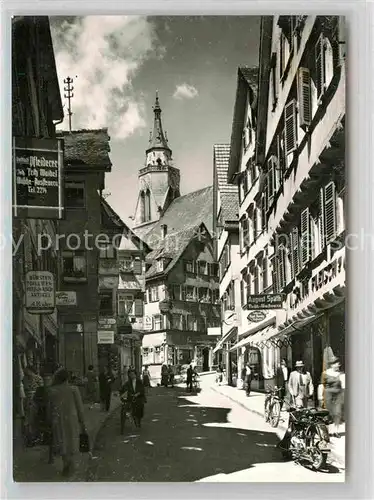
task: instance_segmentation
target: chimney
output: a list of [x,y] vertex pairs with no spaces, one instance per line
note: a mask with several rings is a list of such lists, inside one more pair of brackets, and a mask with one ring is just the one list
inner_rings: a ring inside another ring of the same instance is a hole
[[161,227],[161,235],[162,239],[166,239],[165,238],[167,234],[167,226],[166,224],[162,224]]

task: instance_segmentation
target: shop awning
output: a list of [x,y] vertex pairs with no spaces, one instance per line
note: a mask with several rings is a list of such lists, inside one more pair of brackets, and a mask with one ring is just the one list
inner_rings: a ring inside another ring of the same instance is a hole
[[279,335],[289,335],[293,333],[298,333],[303,328],[309,324],[319,319],[323,316],[323,313],[319,313],[313,314],[307,317],[298,319],[297,317],[292,320],[290,320],[279,327],[278,332]]
[[216,346],[213,350],[213,353],[215,353],[223,348],[224,344],[230,340],[237,332],[237,327],[235,327],[229,331],[223,338],[219,340]]
[[265,337],[273,335],[276,333],[274,326],[269,326],[259,331],[254,334],[242,339],[229,350],[233,351],[239,348],[244,347],[248,345],[252,345],[257,346],[259,342],[261,342]]

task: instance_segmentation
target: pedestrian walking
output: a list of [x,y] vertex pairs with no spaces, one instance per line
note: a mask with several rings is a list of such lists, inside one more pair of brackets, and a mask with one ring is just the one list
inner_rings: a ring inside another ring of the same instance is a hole
[[334,430],[333,435],[338,438],[340,438],[339,428],[341,424],[342,420],[343,392],[343,386],[342,381],[344,381],[341,375],[339,359],[334,356],[334,357],[330,359],[329,368],[323,373],[321,382],[324,388],[324,400],[326,408],[329,412],[333,420]]
[[74,471],[76,457],[79,451],[80,434],[87,434],[84,416],[83,404],[78,387],[68,384],[68,373],[65,369],[61,369],[54,375],[54,382],[49,392],[50,406],[49,406],[52,430],[53,453],[62,457],[63,465],[62,474],[66,477],[71,475]]
[[290,372],[285,359],[282,359],[279,366],[278,366],[276,374],[276,385],[280,390],[279,396],[284,403],[287,398],[288,398],[288,383]]
[[25,395],[24,402],[24,410],[25,414],[24,427],[26,447],[34,446],[35,430],[35,413],[36,409],[34,397],[35,397],[36,390],[44,385],[42,377],[36,373],[36,369],[32,366],[29,365],[24,368],[23,386]]
[[172,388],[174,387],[174,373],[173,369],[171,365],[169,365],[168,368],[168,380]]
[[168,387],[168,380],[169,378],[168,369],[166,365],[167,364],[163,364],[161,370],[161,385],[167,387]]
[[93,405],[97,402],[98,392],[98,378],[96,373],[95,373],[93,365],[89,365],[88,370],[86,376],[86,394],[87,400],[90,405],[90,409],[92,409]]
[[186,381],[187,385],[187,390],[189,390],[189,392],[192,392],[193,388],[193,379],[194,371],[192,367],[192,365],[190,365],[187,370],[187,377]]
[[143,384],[145,388],[150,387],[151,387],[150,378],[151,378],[150,373],[148,367],[149,366],[145,366],[142,373],[142,378]]
[[252,374],[252,370],[248,361],[246,364],[245,386],[246,394],[247,397],[251,396],[250,395],[251,390]]
[[132,407],[133,415],[136,427],[141,428],[141,421],[144,416],[144,408],[146,400],[144,385],[141,379],[137,375],[135,369],[130,368],[128,372],[128,379],[120,391],[120,395],[121,399],[126,398],[128,403]]
[[35,412],[35,443],[41,445],[48,447],[48,462],[49,464],[53,463],[52,430],[52,425],[49,408],[50,404],[50,389],[52,385],[53,377],[53,369],[47,366],[43,371],[43,379],[44,385],[37,388],[35,393],[34,400],[36,409]]
[[105,365],[99,376],[99,384],[100,398],[102,410],[108,412],[110,409],[111,400],[112,386],[114,379],[108,368]]
[[311,375],[306,369],[302,360],[296,362],[294,371],[292,371],[289,377],[288,388],[290,396],[292,400],[296,407],[307,407],[308,399],[313,396],[314,388]]
[[222,384],[223,380],[224,368],[223,370],[222,364],[220,364],[218,365],[217,376],[217,382],[220,386]]

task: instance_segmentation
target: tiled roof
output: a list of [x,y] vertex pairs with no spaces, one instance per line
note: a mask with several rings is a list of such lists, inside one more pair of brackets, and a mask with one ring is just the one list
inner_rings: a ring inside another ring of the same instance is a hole
[[[202,223],[206,229],[211,235],[213,228],[213,187],[210,186],[177,198],[173,201],[165,213],[161,218],[144,237],[145,242],[154,250],[147,255],[147,259],[152,265],[146,274],[147,278],[152,277],[158,274],[164,274],[169,272],[174,266],[191,240],[196,234]],[[165,270],[161,273],[157,270],[155,259],[162,257],[170,260],[170,262]],[[167,233],[164,239],[161,238],[161,225],[167,225]]]
[[112,163],[109,157],[110,148],[109,144],[110,138],[106,128],[94,130],[62,131],[58,132],[57,136],[64,139],[64,162],[73,166],[84,165],[95,167],[103,167],[107,172],[111,170]]
[[[146,260],[152,264],[146,273],[146,278],[154,277],[159,274],[162,275],[166,274],[174,267],[193,238],[197,236],[199,228],[203,225],[197,224],[196,226],[187,228],[180,231],[169,234],[168,233],[157,249],[147,255]],[[161,258],[170,259],[170,260],[166,268],[161,273],[157,268],[157,259]]]
[[227,183],[227,176],[230,154],[230,145],[222,144],[218,144],[213,146],[214,152],[214,163],[217,175],[218,188],[220,192],[232,192],[237,193],[238,189],[236,185],[230,184]]
[[132,276],[127,278],[126,276],[125,280],[120,274],[119,279],[118,289],[123,290],[142,290],[142,286],[138,280],[137,279],[135,275]]
[[191,228],[195,228],[198,225],[203,222],[210,233],[213,231],[213,186],[210,186],[176,198],[170,205],[163,216],[159,220],[143,238],[148,243],[151,248],[155,248],[153,241],[157,243],[160,239],[161,233],[161,225],[167,225],[167,233],[170,234]]
[[236,221],[239,217],[239,211],[238,186],[235,184],[228,184],[228,172],[230,153],[230,145],[214,145],[214,166],[217,178],[217,187],[220,194],[222,221]]
[[116,228],[122,229],[126,227],[125,223],[121,219],[118,215],[104,198],[101,198],[101,203],[102,225],[105,227]]

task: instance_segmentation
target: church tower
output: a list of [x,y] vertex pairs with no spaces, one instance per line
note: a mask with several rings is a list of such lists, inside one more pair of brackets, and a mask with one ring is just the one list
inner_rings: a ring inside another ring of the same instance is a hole
[[158,97],[158,93],[156,91],[156,100],[153,108],[154,114],[154,119],[153,130],[150,134],[149,143],[146,154],[145,166],[139,170],[139,194],[135,212],[134,223],[134,230],[139,229],[142,234],[146,234],[160,218],[174,199],[180,196],[180,170],[172,166],[172,152],[168,144],[167,134],[163,130],[161,116],[161,109]]

